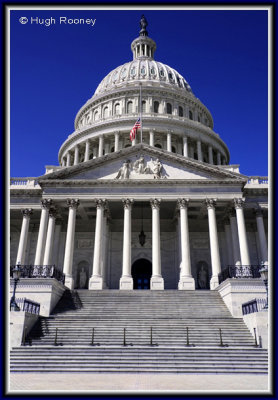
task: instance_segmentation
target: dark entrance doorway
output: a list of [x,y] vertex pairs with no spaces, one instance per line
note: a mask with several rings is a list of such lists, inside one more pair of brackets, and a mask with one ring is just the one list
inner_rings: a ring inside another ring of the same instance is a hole
[[150,288],[150,281],[152,273],[152,266],[151,262],[146,259],[140,259],[136,261],[135,261],[133,265],[132,266],[132,274],[134,286],[134,289],[145,290],[151,289]]

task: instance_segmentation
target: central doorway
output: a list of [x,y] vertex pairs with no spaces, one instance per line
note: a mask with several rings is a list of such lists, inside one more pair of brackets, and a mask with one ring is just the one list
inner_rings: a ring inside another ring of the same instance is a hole
[[142,259],[137,260],[133,263],[132,268],[132,275],[133,279],[134,289],[142,290],[146,290],[150,289],[150,281],[152,274],[152,263],[146,259],[142,258]]

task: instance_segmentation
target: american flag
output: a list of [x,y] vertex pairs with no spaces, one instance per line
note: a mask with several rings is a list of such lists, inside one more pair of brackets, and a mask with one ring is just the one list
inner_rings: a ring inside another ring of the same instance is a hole
[[140,116],[137,121],[135,123],[133,127],[130,132],[130,139],[132,142],[135,138],[137,133],[137,130],[141,127],[140,118]]

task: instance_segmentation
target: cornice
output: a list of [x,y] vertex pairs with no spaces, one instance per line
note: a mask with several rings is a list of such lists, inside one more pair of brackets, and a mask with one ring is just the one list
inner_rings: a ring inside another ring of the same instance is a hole
[[[246,184],[248,178],[241,174],[236,173],[231,171],[225,170],[220,167],[199,161],[184,157],[184,156],[169,152],[150,146],[146,144],[137,144],[137,145],[122,149],[117,152],[111,153],[86,162],[80,163],[74,166],[66,167],[61,170],[55,171],[46,175],[54,178],[53,179],[56,177],[62,178],[68,175],[70,169],[70,173],[77,173],[77,172],[99,166],[108,161],[111,161],[119,158],[123,156],[127,156],[134,153],[143,152],[151,153],[152,154],[159,158],[160,157],[171,161],[175,161],[184,166],[189,166],[197,170],[205,171],[222,176],[231,177],[234,179],[240,179],[242,183]],[[46,179],[44,174],[43,176],[39,177],[39,184]]]
[[211,180],[207,179],[202,180],[198,179],[194,180],[180,179],[159,179],[155,180],[147,179],[143,180],[135,179],[118,180],[112,179],[77,180],[57,179],[45,179],[42,183],[42,187],[51,187],[55,186],[66,187],[73,186],[77,187],[86,186],[107,186],[111,187],[116,186],[125,186],[163,186],[167,187],[172,186],[217,186],[217,185],[238,186],[242,187],[242,180],[238,179],[219,179]]

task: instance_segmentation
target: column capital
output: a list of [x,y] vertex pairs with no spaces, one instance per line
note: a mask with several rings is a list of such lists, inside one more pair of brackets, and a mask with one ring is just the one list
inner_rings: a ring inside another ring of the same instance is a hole
[[79,199],[67,199],[67,206],[70,208],[77,209],[79,205],[80,204]]
[[245,199],[241,198],[236,198],[233,200],[235,209],[242,209],[244,205]]
[[206,199],[205,202],[208,210],[209,209],[214,209],[216,205],[217,199]]
[[134,201],[133,199],[122,199],[123,204],[125,209],[131,209]]
[[178,199],[177,201],[177,205],[179,209],[183,209],[188,207],[189,203],[189,199],[181,198],[183,199]]
[[158,210],[160,209],[161,199],[151,199],[150,202],[152,209],[158,209]]
[[49,213],[49,217],[51,217],[55,219],[58,217],[58,213],[56,208],[50,208]]
[[22,209],[21,212],[24,218],[25,217],[30,217],[33,213],[33,209],[29,208],[29,210],[27,207],[26,209]]
[[42,199],[41,202],[41,207],[44,209],[50,209],[50,207],[51,207],[53,203],[52,199]]
[[98,209],[105,208],[105,207],[107,203],[105,199],[95,199],[96,207]]

